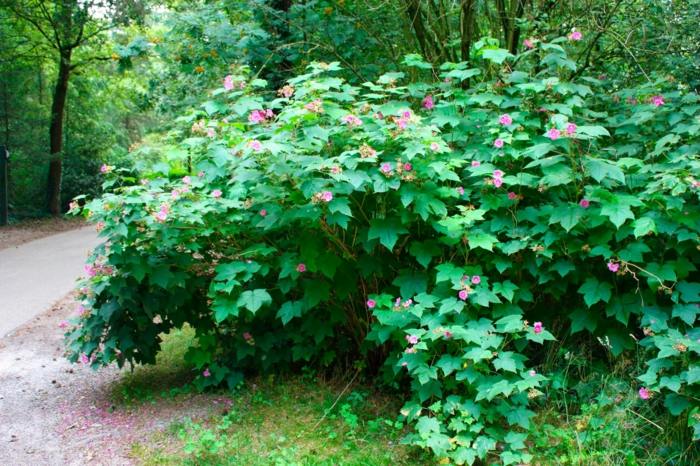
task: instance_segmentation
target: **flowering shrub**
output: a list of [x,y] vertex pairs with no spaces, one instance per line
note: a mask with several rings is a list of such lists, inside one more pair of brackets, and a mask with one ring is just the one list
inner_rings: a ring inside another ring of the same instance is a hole
[[[192,136],[182,143],[187,150],[170,154],[171,164],[183,166],[192,157],[192,174],[172,177],[165,166],[136,186],[122,187],[84,206],[109,241],[97,249],[81,294],[83,310],[67,334],[72,359],[98,364],[153,363],[161,333],[189,322],[196,330],[198,343],[187,355],[200,372],[198,387],[238,384],[246,371],[285,369],[303,364],[344,367],[359,357],[370,375],[379,369],[385,379],[410,386],[410,398],[400,413],[416,428],[407,440],[463,465],[498,454],[505,465],[530,461],[524,444],[533,411],[527,407],[546,378],[536,372],[541,343],[556,338],[549,330],[593,333],[615,356],[639,342],[650,351],[649,370],[641,378],[644,397],[661,396],[672,413],[688,415],[697,432],[700,331],[695,326],[700,303],[698,186],[700,138],[700,100],[695,93],[666,89],[663,82],[631,90],[613,90],[608,82],[590,78],[570,81],[566,78],[575,67],[558,43],[539,43],[519,58],[517,70],[493,70],[510,57],[505,50],[488,50],[485,67],[495,78],[462,63],[446,63],[439,69],[440,83],[408,82],[403,72],[386,74],[374,82],[355,87],[332,75],[338,64],[315,64],[270,98],[261,81],[232,75],[192,119]],[[410,55],[405,64],[420,71],[431,66]]]

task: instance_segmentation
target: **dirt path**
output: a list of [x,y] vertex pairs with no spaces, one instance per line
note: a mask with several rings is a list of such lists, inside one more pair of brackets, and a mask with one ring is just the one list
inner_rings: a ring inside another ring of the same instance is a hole
[[58,324],[74,312],[75,302],[68,297],[58,302],[47,311],[18,329],[10,336],[0,339],[0,464],[16,466],[33,465],[125,465],[134,464],[129,454],[131,445],[135,442],[147,440],[152,433],[186,417],[197,418],[211,414],[221,409],[225,401],[214,395],[186,395],[127,406],[116,404],[111,393],[124,373],[112,367],[96,372],[87,367],[68,363],[63,357],[62,331]]
[[24,220],[19,223],[0,227],[0,250],[15,247],[28,242],[58,233],[71,230],[85,226],[84,220],[79,218],[50,217],[52,218],[30,219]]
[[98,244],[98,238],[94,228],[84,227],[32,241],[16,247],[0,250],[0,337],[47,309],[51,304],[74,288],[76,279],[81,274],[90,249]]

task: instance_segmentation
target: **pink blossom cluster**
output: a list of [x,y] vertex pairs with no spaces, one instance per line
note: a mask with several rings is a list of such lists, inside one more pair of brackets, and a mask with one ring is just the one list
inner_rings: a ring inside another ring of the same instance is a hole
[[561,135],[561,131],[559,129],[552,127],[554,128],[551,128],[547,131],[546,136],[553,141],[558,139]]
[[403,302],[401,297],[397,297],[395,301],[394,302],[394,309],[396,310],[400,310],[401,308],[406,309],[410,307],[413,303],[413,300],[410,298],[404,301]]
[[499,118],[499,123],[504,126],[507,126],[511,125],[513,121],[511,116],[508,114],[502,114]]
[[294,94],[295,90],[296,89],[292,86],[290,85],[286,85],[284,86],[278,90],[278,95],[281,95],[280,96],[288,99]]
[[261,142],[258,140],[252,140],[248,142],[248,147],[250,147],[253,151],[258,152],[262,151],[263,147]]
[[323,111],[322,102],[320,99],[316,99],[304,105],[304,108],[308,111],[312,113],[322,113]]
[[220,198],[222,195],[222,191],[219,189],[215,189],[211,192],[211,196],[214,198]]
[[237,86],[240,90],[245,88],[245,82],[241,81],[235,82],[232,75],[226,75],[223,81],[223,86],[225,90],[230,91],[236,88]]
[[167,219],[169,212],[169,205],[165,203],[162,203],[158,212],[154,214],[157,221],[160,222],[165,222]]
[[102,164],[100,168],[100,173],[105,174],[110,173],[113,169],[114,167],[106,164]]
[[607,264],[607,267],[609,271],[613,273],[617,273],[619,271],[620,265],[619,263],[613,261],[609,261]]
[[409,110],[404,110],[398,118],[395,118],[395,122],[398,128],[402,130],[406,129],[406,128],[413,118],[413,113]]
[[528,38],[523,41],[523,46],[528,49],[533,49],[535,46],[536,39],[534,38]]
[[654,95],[656,96],[652,96],[650,100],[652,104],[653,105],[657,107],[661,106],[665,104],[664,97],[661,95]]
[[363,144],[359,149],[360,157],[364,159],[365,158],[369,158],[374,157],[377,155],[377,151],[370,146],[366,144]]
[[307,269],[305,264],[303,263],[299,263],[296,268],[296,270],[298,273],[302,273],[306,272]]
[[574,30],[568,35],[569,40],[574,41],[578,41],[582,40],[583,36],[583,35],[580,31]]
[[494,186],[498,188],[502,186],[503,182],[503,180],[504,172],[500,170],[494,170],[493,175],[492,181],[494,185]]
[[434,107],[434,101],[432,95],[427,95],[423,98],[422,103],[422,107],[427,110],[432,110]]
[[248,119],[249,122],[254,124],[263,123],[267,122],[270,119],[274,118],[274,112],[270,109],[264,110],[258,109],[254,110],[249,114]]
[[535,334],[539,334],[542,333],[543,329],[543,323],[538,321],[533,324],[533,330]]
[[349,127],[357,127],[362,125],[362,120],[356,116],[352,114],[347,114],[349,115],[345,115],[342,119],[343,123],[347,125]]
[[333,196],[332,192],[328,191],[322,191],[315,194],[314,195],[312,201],[317,202],[325,202],[327,203],[333,200]]

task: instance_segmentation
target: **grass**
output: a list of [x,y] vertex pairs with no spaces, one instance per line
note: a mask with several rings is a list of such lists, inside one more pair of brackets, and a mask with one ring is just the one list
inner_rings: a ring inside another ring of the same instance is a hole
[[[395,420],[401,403],[396,399],[359,385],[348,385],[346,381],[323,381],[310,374],[280,378],[271,376],[249,380],[237,393],[221,392],[212,395],[220,408],[217,414],[203,419],[188,419],[176,422],[131,446],[131,455],[139,464],[150,465],[355,465],[362,466],[431,464],[433,460],[421,452],[400,443],[407,428]],[[112,391],[112,398],[116,406],[133,407],[143,403],[155,403],[164,398],[170,399],[194,391],[188,383],[194,375],[184,362],[184,353],[194,338],[194,331],[186,327],[166,335],[155,366],[139,366],[122,378]]]
[[[401,401],[367,387],[339,380],[323,381],[309,373],[281,378],[271,376],[249,380],[237,393],[221,392],[211,394],[212,414],[178,421],[132,445],[131,455],[139,464],[150,465],[368,465],[421,465],[439,463],[428,453],[400,444],[408,428],[396,420]],[[559,356],[553,366],[541,368],[550,375],[550,383],[544,390],[541,401],[533,403],[536,414],[532,421],[528,443],[533,465],[599,466],[686,465],[699,464],[697,448],[685,449],[689,442],[678,434],[686,431],[678,419],[666,415],[661,400],[641,401],[629,379],[630,363],[623,360],[606,372],[593,368],[586,357]],[[184,353],[195,337],[192,329],[186,327],[166,335],[155,366],[138,367],[115,385],[112,395],[115,405],[134,406],[144,403],[156,403],[165,398],[187,405],[194,390],[189,383],[194,375],[184,361]]]

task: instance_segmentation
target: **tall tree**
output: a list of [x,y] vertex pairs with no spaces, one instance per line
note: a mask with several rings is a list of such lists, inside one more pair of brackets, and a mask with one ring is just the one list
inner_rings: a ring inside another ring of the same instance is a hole
[[133,9],[133,2],[118,2],[114,0],[0,0],[0,7],[6,10],[16,21],[34,29],[38,32],[43,46],[51,50],[56,62],[56,81],[53,89],[49,130],[49,149],[50,157],[47,192],[47,210],[55,215],[61,212],[61,187],[63,160],[64,124],[70,76],[78,68],[98,60],[110,60],[111,56],[99,52],[106,39],[106,32],[116,24],[116,20],[125,18],[125,13]]

